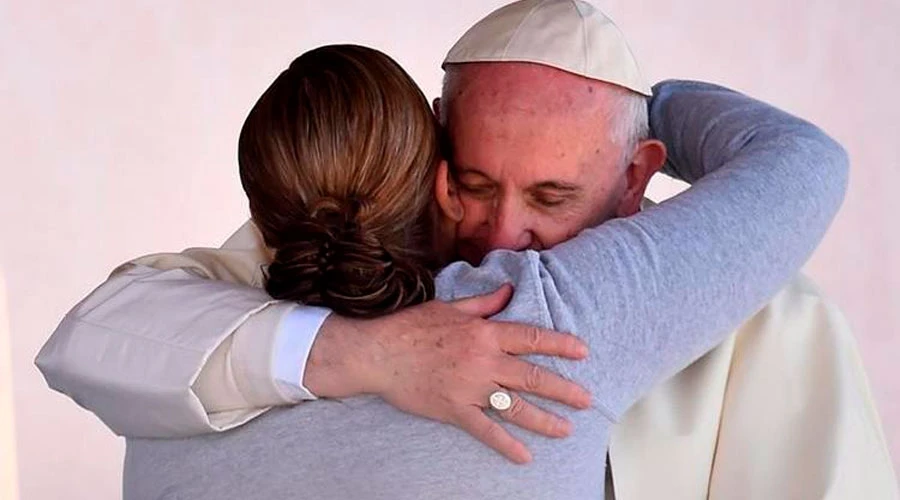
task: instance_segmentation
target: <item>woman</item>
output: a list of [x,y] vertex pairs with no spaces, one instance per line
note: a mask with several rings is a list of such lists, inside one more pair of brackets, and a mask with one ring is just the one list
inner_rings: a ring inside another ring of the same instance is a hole
[[[449,262],[455,225],[462,216],[447,163],[441,159],[437,128],[425,98],[399,66],[382,53],[360,47],[332,45],[304,54],[279,76],[250,113],[241,134],[239,156],[242,181],[254,220],[274,254],[265,288],[274,296],[327,306],[346,315],[374,316],[436,297],[446,299],[470,295],[513,281],[517,292],[500,317],[576,333],[589,343],[591,355],[585,363],[541,360],[555,370],[586,385],[594,397],[594,408],[576,414],[555,406],[571,419],[577,434],[563,442],[525,435],[537,459],[528,467],[515,467],[452,427],[400,413],[374,396],[319,402],[273,411],[236,432],[177,441],[130,440],[126,465],[126,498],[511,498],[602,498],[606,450],[611,426],[644,391],[711,348],[780,286],[807,257],[839,204],[841,191],[822,188],[823,177],[815,164],[807,161],[811,147],[818,163],[841,172],[844,159],[839,148],[811,126],[737,94],[703,87],[712,97],[696,118],[717,124],[696,138],[678,138],[679,113],[671,112],[653,125],[655,132],[675,143],[671,160],[699,167],[687,180],[703,179],[682,196],[630,218],[614,220],[544,252],[493,252],[479,267]],[[763,235],[783,229],[803,216],[804,236],[786,247]],[[749,133],[726,118],[737,102],[761,124]],[[699,301],[710,313],[697,318],[684,318],[677,304]],[[621,296],[616,310],[598,308],[596,297]],[[626,288],[614,278],[632,274],[638,288]],[[831,193],[822,210],[815,197]],[[779,140],[780,150],[766,149]]]
[[[453,208],[448,186],[447,164],[440,159],[437,123],[422,93],[396,63],[379,52],[358,46],[323,47],[300,56],[270,87],[252,109],[242,129],[239,142],[240,176],[254,220],[275,257],[268,269],[267,291],[274,297],[329,307],[346,316],[374,316],[434,298],[434,272],[447,262],[453,243],[454,220],[446,214],[459,215],[458,201]],[[439,175],[442,183],[434,187]]]

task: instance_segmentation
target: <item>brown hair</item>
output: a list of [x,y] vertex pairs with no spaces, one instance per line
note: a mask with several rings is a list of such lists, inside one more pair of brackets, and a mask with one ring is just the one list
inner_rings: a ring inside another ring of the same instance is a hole
[[266,290],[275,298],[326,306],[343,315],[373,316],[430,299],[434,294],[432,247],[434,221],[432,207],[435,167],[440,158],[437,124],[426,99],[411,78],[395,61],[377,50],[353,45],[323,46],[301,55],[272,83],[252,109],[241,130],[239,145],[240,180],[249,199],[251,215],[275,256],[267,271]]

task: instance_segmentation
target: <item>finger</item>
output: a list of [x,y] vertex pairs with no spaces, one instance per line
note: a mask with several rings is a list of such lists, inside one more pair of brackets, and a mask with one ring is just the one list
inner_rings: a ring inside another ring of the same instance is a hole
[[512,286],[509,284],[505,284],[493,292],[454,301],[449,304],[458,310],[465,313],[481,317],[487,317],[495,315],[504,309],[512,295]]
[[521,392],[525,392],[581,409],[585,409],[591,406],[591,393],[576,383],[561,376],[547,369],[514,357],[511,357],[499,364],[495,382],[502,386]]
[[525,445],[511,436],[503,426],[483,413],[478,407],[472,406],[459,417],[457,425],[477,439],[515,463],[524,464],[531,461],[532,457]]
[[573,359],[584,359],[588,353],[588,346],[579,338],[570,334],[518,323],[495,322],[503,324],[498,333],[498,341],[502,350],[514,354],[539,354],[563,357]]
[[568,420],[539,408],[511,392],[512,405],[506,410],[496,412],[501,418],[527,430],[552,438],[560,438],[570,436],[572,429],[572,425]]

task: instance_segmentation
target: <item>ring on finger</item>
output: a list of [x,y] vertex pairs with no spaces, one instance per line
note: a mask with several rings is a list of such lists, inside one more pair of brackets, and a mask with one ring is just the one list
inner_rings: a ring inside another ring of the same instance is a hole
[[492,393],[489,397],[489,404],[492,409],[499,411],[504,411],[509,409],[512,405],[512,398],[508,391],[501,389]]

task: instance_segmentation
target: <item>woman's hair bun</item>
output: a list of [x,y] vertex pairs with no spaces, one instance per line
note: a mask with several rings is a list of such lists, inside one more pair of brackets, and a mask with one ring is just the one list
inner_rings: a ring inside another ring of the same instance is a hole
[[391,312],[405,306],[422,302],[435,296],[432,272],[416,259],[399,251],[393,252],[380,242],[375,231],[366,226],[366,203],[356,200],[340,200],[330,197],[322,197],[310,206],[304,215],[292,218],[291,227],[281,234],[272,263],[268,267],[266,289],[271,296],[277,299],[294,300],[305,304],[325,306],[342,315],[367,317]]

